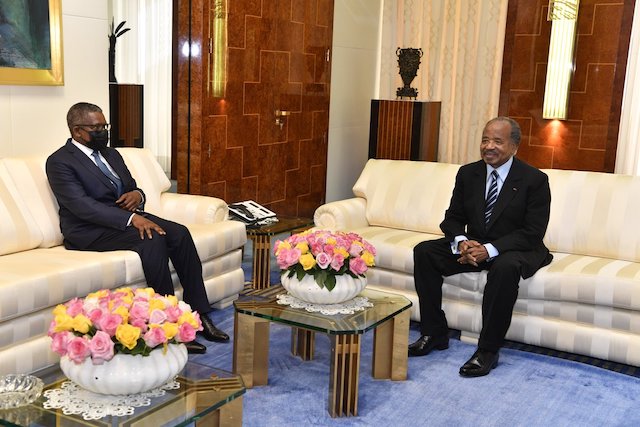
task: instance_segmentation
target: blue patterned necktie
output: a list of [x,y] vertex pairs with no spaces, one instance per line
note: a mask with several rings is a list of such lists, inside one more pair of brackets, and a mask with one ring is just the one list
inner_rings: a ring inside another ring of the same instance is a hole
[[498,173],[494,170],[491,174],[491,181],[487,195],[486,199],[485,212],[485,226],[489,221],[498,196],[498,192],[497,183]]
[[97,150],[93,150],[92,156],[95,160],[98,167],[108,179],[109,179],[116,189],[119,197],[122,193],[123,187],[121,179],[113,174],[108,168],[106,164],[100,159],[99,153]]

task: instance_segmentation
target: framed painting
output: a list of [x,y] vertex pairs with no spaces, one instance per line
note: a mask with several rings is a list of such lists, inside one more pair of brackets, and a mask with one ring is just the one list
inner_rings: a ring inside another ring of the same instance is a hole
[[62,0],[12,0],[0,2],[0,84],[7,85],[63,85],[62,18],[61,6]]

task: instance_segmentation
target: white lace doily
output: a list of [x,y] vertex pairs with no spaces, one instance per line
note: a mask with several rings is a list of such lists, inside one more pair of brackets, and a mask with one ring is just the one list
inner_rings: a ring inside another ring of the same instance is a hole
[[49,410],[62,408],[64,415],[81,414],[84,420],[96,420],[108,416],[121,416],[132,415],[137,407],[149,406],[151,402],[150,398],[164,396],[167,390],[172,390],[180,388],[180,384],[174,379],[157,388],[142,393],[127,395],[104,395],[89,391],[70,381],[66,381],[58,388],[45,391],[44,395],[46,400],[42,405]]
[[324,315],[347,314],[352,314],[358,311],[362,311],[366,308],[374,306],[366,297],[356,297],[346,302],[335,304],[316,304],[303,301],[287,293],[278,295],[277,294],[278,304],[291,306],[293,308],[302,308],[309,312],[319,312]]

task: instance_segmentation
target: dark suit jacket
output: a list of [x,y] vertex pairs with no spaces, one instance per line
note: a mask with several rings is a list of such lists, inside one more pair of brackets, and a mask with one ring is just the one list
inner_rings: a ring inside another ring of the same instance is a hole
[[486,165],[483,160],[462,166],[458,172],[449,209],[445,212],[445,218],[440,226],[446,237],[452,242],[457,235],[465,235],[470,239],[493,244],[499,252],[518,251],[526,253],[522,274],[525,279],[531,276],[541,267],[551,262],[552,257],[542,241],[549,221],[551,196],[547,175],[514,157],[512,166],[501,190],[489,222],[485,228],[484,217],[486,181]]
[[[65,246],[70,249],[85,249],[103,233],[105,229],[125,229],[132,213],[118,207],[115,202],[118,197],[116,190],[109,180],[92,161],[68,139],[65,145],[48,157],[46,164],[46,171],[50,185],[59,205],[60,227],[65,240]],[[137,190],[144,194],[137,186],[121,156],[115,149],[108,148],[101,153],[121,179],[124,192]]]

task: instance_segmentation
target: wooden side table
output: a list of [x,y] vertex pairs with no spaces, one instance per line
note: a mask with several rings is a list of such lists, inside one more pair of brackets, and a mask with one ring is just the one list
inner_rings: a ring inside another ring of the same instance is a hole
[[270,287],[270,269],[272,236],[279,234],[288,232],[292,233],[303,231],[310,228],[314,225],[313,219],[309,218],[293,217],[282,217],[278,216],[278,222],[264,226],[252,227],[247,226],[247,236],[252,240],[253,246],[253,289],[264,289]]

